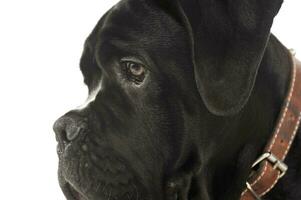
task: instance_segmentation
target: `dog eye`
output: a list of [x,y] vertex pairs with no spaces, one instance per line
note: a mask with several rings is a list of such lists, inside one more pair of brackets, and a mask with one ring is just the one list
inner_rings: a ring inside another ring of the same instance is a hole
[[135,82],[137,84],[142,83],[145,77],[146,70],[144,66],[144,65],[137,63],[129,61],[126,61],[122,63],[122,64],[125,70],[127,78],[131,81]]

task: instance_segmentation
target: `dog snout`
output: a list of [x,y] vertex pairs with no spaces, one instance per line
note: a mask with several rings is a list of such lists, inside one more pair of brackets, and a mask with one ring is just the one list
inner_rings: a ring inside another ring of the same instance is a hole
[[56,138],[58,142],[61,147],[60,149],[62,150],[62,147],[66,146],[69,143],[75,140],[79,137],[81,133],[85,133],[87,128],[86,124],[85,119],[73,113],[68,113],[60,118],[54,123],[53,128],[54,131],[56,135]]

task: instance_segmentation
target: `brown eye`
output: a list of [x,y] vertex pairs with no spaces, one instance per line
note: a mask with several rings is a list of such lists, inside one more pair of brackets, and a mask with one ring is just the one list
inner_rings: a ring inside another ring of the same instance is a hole
[[129,61],[126,61],[122,63],[122,64],[125,70],[127,78],[131,81],[136,82],[134,83],[138,84],[144,81],[146,71],[145,67],[142,64]]
[[135,76],[139,76],[143,75],[145,71],[144,66],[140,65],[142,64],[130,63],[129,66],[129,71]]

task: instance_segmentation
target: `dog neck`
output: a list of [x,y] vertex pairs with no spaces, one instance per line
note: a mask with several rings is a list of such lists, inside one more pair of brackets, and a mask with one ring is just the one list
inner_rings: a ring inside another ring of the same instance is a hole
[[[228,140],[226,146],[220,147],[220,152],[214,152],[219,155],[224,156],[224,149],[231,154],[226,157],[218,157],[214,159],[213,163],[208,165],[212,173],[212,166],[214,171],[206,181],[213,188],[206,188],[212,191],[212,199],[219,199],[228,200],[239,199],[241,191],[246,187],[245,184],[250,172],[250,167],[257,157],[262,154],[264,148],[272,136],[283,102],[286,97],[287,91],[289,87],[292,65],[290,52],[272,35],[267,45],[266,51],[262,60],[258,73],[256,82],[248,103],[239,115],[232,118],[224,131],[230,133],[222,141]],[[269,196],[272,200],[274,195],[278,197],[282,194],[289,194],[287,187],[276,187]],[[279,183],[287,180],[291,176],[286,176]],[[291,186],[290,190],[294,190]],[[219,159],[218,163],[215,162]],[[284,197],[280,199],[286,199]]]

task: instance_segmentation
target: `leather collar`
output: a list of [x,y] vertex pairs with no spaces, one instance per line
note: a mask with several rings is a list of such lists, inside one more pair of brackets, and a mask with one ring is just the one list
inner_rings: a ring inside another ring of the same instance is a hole
[[267,145],[263,154],[255,162],[251,168],[258,168],[258,170],[252,172],[246,184],[246,189],[242,192],[240,200],[261,200],[261,197],[268,193],[286,173],[288,166],[284,162],[292,144],[300,124],[301,116],[301,62],[299,61],[292,55],[293,66],[292,70],[290,86],[287,96],[283,104],[277,124],[272,137]]

